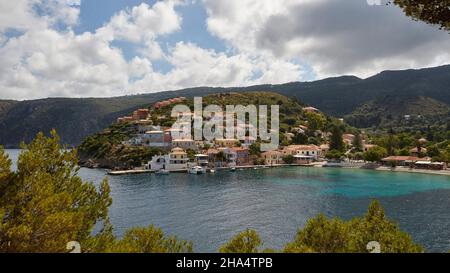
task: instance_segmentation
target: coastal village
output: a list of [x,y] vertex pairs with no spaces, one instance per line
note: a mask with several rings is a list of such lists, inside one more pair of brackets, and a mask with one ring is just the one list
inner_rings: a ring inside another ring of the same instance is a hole
[[[233,171],[248,168],[262,168],[288,166],[336,167],[357,168],[380,168],[391,169],[397,167],[419,170],[439,171],[448,168],[446,163],[433,161],[431,157],[426,156],[427,152],[426,145],[427,140],[423,137],[417,141],[418,145],[410,150],[408,155],[388,156],[381,158],[375,162],[370,162],[362,158],[351,158],[345,157],[355,149],[355,145],[360,145],[361,153],[366,153],[377,149],[377,145],[372,144],[364,134],[357,136],[351,133],[343,132],[342,137],[342,142],[345,148],[343,155],[336,157],[330,156],[330,132],[325,133],[320,131],[314,132],[323,139],[323,143],[319,145],[312,144],[296,145],[280,145],[279,149],[273,151],[261,152],[255,151],[258,147],[259,141],[249,136],[242,140],[234,139],[216,139],[212,141],[194,141],[190,135],[182,135],[177,138],[173,137],[174,129],[170,127],[155,124],[155,120],[167,118],[163,116],[152,116],[152,110],[148,109],[136,109],[132,115],[118,118],[115,124],[131,124],[134,129],[134,133],[130,139],[122,142],[123,146],[156,148],[162,150],[160,154],[153,156],[145,165],[129,170],[112,170],[109,174],[114,175],[147,172],[153,172],[157,174],[169,174],[173,172],[181,172],[195,174],[202,174],[222,169],[227,169]],[[186,98],[178,97],[155,103],[152,108],[156,110],[184,102]],[[291,128],[290,132],[284,132],[284,138],[289,139],[298,134],[304,134],[309,129],[307,124]],[[321,114],[320,110],[313,107],[303,107],[304,112],[308,113]],[[359,138],[360,144],[355,144],[355,138]]]

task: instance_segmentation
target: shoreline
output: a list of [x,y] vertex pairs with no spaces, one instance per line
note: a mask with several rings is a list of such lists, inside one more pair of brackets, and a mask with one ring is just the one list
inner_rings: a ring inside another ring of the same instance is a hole
[[434,170],[417,169],[413,169],[406,167],[395,167],[397,168],[383,167],[383,166],[372,170],[388,172],[392,172],[411,173],[422,174],[435,175],[439,175],[450,176],[450,170],[440,170],[442,171]]
[[[376,168],[372,168],[368,169],[357,167],[326,167],[323,162],[318,162],[311,164],[288,164],[266,165],[259,165],[237,166],[234,168],[237,170],[244,170],[253,169],[257,170],[274,168],[293,167],[305,167],[328,168],[353,169],[369,170],[386,172],[409,173],[421,174],[450,176],[450,170],[440,170],[442,171],[434,170],[417,169],[413,169],[406,167],[399,167],[393,168],[382,166]],[[151,170],[141,169],[114,171],[106,169],[108,175],[115,176],[128,175],[147,174],[156,173]],[[220,171],[225,170],[229,171],[233,168],[229,167],[221,167],[216,169],[216,171]],[[184,173],[188,174],[186,170],[176,170],[172,173]],[[210,168],[206,171],[210,174]],[[96,169],[101,169],[99,168],[93,168]]]
[[[235,169],[237,170],[252,169],[267,169],[271,168],[292,167],[316,167],[318,164],[278,164],[274,165],[251,165],[231,167],[218,167],[214,169],[218,171]],[[112,176],[129,175],[138,174],[155,173],[155,171],[147,169],[142,169],[122,170],[114,171],[109,169],[99,168],[88,168],[89,169],[102,169],[106,170],[107,174]],[[189,174],[187,169],[185,170],[174,170],[170,173],[185,173]],[[207,172],[210,173],[211,169],[207,167]],[[88,167],[84,167],[82,168],[86,168]]]

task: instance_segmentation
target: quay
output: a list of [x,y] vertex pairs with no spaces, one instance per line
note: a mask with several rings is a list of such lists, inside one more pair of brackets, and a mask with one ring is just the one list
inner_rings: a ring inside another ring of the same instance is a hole
[[150,170],[140,169],[135,169],[131,170],[127,170],[113,171],[108,171],[107,174],[113,176],[125,175],[134,174],[141,174],[148,173],[152,173],[154,172]]
[[[315,167],[319,165],[317,164],[318,163],[314,164],[284,164],[262,165],[248,165],[244,166],[226,167],[218,167],[214,169],[218,171],[223,170],[229,170],[233,169],[237,170],[250,169],[266,169],[270,168],[291,167]],[[147,169],[134,169],[130,170],[107,171],[107,174],[113,176],[129,175],[155,173],[155,171]],[[186,168],[181,170],[171,170],[170,173],[187,173],[187,172]],[[207,168],[207,172],[211,172],[211,168]]]

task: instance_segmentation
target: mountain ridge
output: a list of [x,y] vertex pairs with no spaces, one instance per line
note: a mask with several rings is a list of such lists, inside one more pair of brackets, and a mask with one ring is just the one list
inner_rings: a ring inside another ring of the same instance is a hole
[[349,116],[360,107],[372,101],[391,95],[401,98],[427,97],[450,106],[450,65],[430,68],[384,71],[365,79],[349,75],[308,82],[293,82],[281,84],[267,84],[243,87],[198,87],[152,93],[147,93],[106,98],[49,98],[33,100],[16,101],[12,100],[0,100],[0,144],[9,147],[17,147],[18,143],[22,141],[29,142],[37,132],[42,131],[47,132],[54,128],[60,133],[63,142],[72,145],[78,145],[84,138],[97,132],[111,124],[116,118],[130,113],[135,109],[148,106],[158,101],[181,96],[187,97],[200,96],[216,93],[260,91],[275,92],[290,97],[295,97],[300,100],[319,109],[329,115],[340,117]]

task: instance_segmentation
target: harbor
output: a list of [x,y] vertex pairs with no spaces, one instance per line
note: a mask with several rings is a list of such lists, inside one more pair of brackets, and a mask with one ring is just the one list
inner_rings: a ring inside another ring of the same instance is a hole
[[[285,164],[263,165],[250,165],[246,166],[228,167],[206,168],[206,173],[214,173],[217,171],[237,171],[241,170],[262,169],[274,168],[293,167],[321,167],[323,163],[319,162],[320,163],[304,164]],[[126,170],[116,170],[118,171],[108,170],[107,174],[112,176],[131,175],[155,173],[158,171],[149,169],[137,168],[138,169]],[[188,169],[175,169],[170,171],[170,173],[188,173]]]

